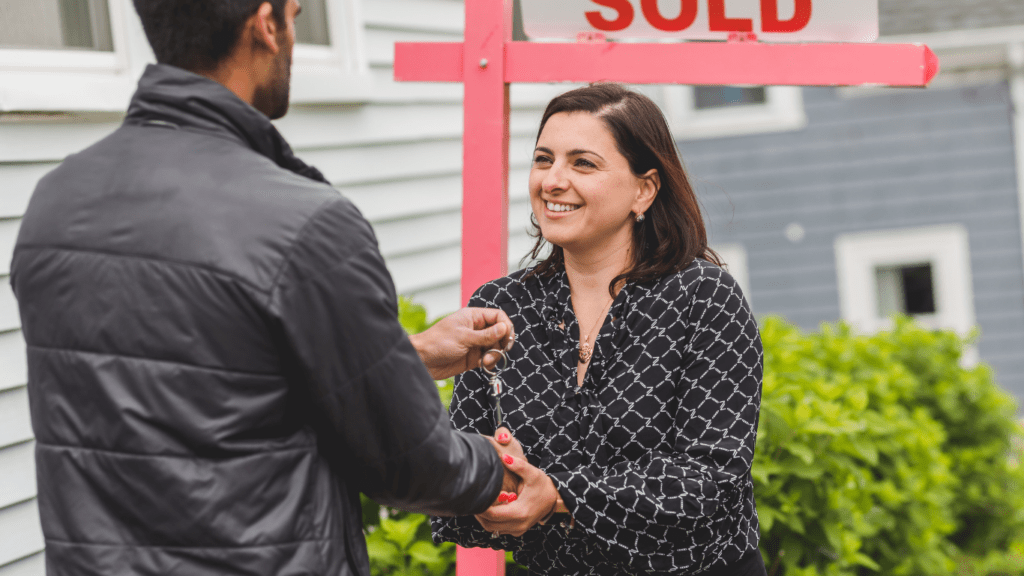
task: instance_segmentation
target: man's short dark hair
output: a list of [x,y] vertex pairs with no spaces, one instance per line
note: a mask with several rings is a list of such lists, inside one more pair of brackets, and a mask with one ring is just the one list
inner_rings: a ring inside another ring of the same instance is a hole
[[134,5],[140,17],[144,30],[158,62],[197,72],[214,70],[232,50],[239,38],[243,24],[253,15],[265,1],[272,5],[275,19],[283,26],[285,22],[284,7],[287,0],[134,0]]

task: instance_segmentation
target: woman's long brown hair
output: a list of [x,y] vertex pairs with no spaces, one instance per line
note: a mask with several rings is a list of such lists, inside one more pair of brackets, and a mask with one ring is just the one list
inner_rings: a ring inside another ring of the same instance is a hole
[[[647,283],[687,268],[697,257],[722,266],[719,256],[708,246],[706,230],[698,201],[684,169],[664,116],[656,104],[647,97],[614,83],[599,83],[569,91],[553,99],[545,110],[537,136],[538,141],[548,120],[555,114],[581,112],[593,114],[604,121],[615,141],[619,152],[626,158],[634,175],[640,177],[653,168],[657,170],[660,177],[660,188],[642,223],[634,225],[632,239],[633,262],[631,268],[614,278],[609,286],[609,292],[614,296],[616,286],[623,282]],[[549,277],[564,268],[564,253],[561,247],[552,244],[551,254],[524,277]],[[537,259],[547,243],[535,218],[531,215],[532,235],[538,239],[527,258]]]

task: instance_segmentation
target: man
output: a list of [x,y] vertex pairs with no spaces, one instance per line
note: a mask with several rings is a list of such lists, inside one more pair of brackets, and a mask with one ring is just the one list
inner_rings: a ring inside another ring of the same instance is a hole
[[28,347],[32,420],[36,436],[39,501],[50,575],[183,574],[341,575],[369,573],[359,505],[360,490],[388,504],[437,515],[479,514],[495,501],[504,482],[512,482],[487,439],[452,431],[433,382],[480,364],[482,350],[511,345],[511,322],[500,311],[463,310],[418,337],[407,338],[396,320],[396,294],[368,222],[316,170],[299,161],[269,121],[286,112],[297,0],[134,0],[159,64],[146,69],[121,129],[71,158],[40,181],[25,217],[14,254],[12,281],[19,303]]

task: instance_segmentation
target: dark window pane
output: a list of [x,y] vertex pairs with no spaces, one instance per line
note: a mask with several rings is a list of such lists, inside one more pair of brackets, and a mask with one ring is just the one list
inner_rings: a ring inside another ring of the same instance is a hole
[[72,49],[109,51],[113,49],[107,0],[0,0],[0,47],[7,48],[51,49]]
[[930,264],[914,266],[906,266],[901,269],[905,308],[906,313],[911,315],[924,314],[932,314],[936,313],[932,269]]
[[766,93],[764,87],[708,86],[696,86],[695,91],[695,105],[698,110],[757,104],[766,104]]
[[524,26],[522,14],[521,1],[519,0],[514,0],[513,25],[513,41],[527,41],[528,37],[526,36]]
[[894,314],[923,315],[936,313],[932,267],[930,263],[877,267],[876,272],[876,281],[878,309],[878,317],[885,318]]
[[301,44],[330,45],[330,38],[327,15],[326,0],[302,0],[300,4],[302,8],[301,12],[295,21],[296,35],[296,41]]

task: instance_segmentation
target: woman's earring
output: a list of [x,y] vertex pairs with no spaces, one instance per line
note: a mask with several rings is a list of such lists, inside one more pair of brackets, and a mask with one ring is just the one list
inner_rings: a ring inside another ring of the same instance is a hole
[[641,224],[645,221],[645,216],[642,212],[637,214],[635,219],[637,224]]

